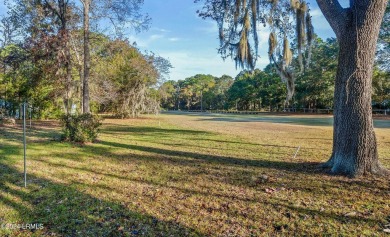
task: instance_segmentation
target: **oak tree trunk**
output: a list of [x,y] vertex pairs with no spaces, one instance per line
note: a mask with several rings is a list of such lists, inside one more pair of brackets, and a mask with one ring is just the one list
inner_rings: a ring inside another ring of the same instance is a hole
[[331,4],[329,0],[318,0],[319,6],[330,23],[336,34],[340,47],[338,67],[335,84],[334,105],[334,121],[333,150],[332,155],[326,166],[330,168],[332,173],[343,174],[353,177],[368,174],[380,174],[386,172],[380,165],[378,159],[377,143],[373,125],[371,101],[373,64],[376,50],[376,44],[383,15],[387,0],[363,0],[355,2],[351,1],[351,7],[344,9],[336,5],[332,7],[327,6],[324,4]]

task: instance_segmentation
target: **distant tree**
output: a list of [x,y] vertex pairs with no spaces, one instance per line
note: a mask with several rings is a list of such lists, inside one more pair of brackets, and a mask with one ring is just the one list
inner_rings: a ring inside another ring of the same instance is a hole
[[192,81],[187,78],[180,83],[180,99],[184,100],[186,102],[184,103],[187,108],[187,110],[190,110],[192,105],[194,104],[193,99],[195,97],[196,93],[195,88]]
[[158,79],[159,73],[150,57],[141,54],[138,49],[128,44],[128,42],[120,40],[115,40],[107,43],[100,53],[101,57],[96,68],[96,80],[93,87],[97,89],[94,92],[95,96],[99,99],[98,103],[106,105],[107,111],[111,111],[123,118],[130,117],[136,117],[143,113],[157,113],[159,110],[159,101],[154,89]]
[[214,86],[210,88],[210,90],[205,92],[204,97],[205,98],[205,102],[207,102],[207,107],[211,109],[227,109],[227,105],[228,101],[227,93],[229,89],[232,85],[234,81],[232,77],[227,75],[223,75],[223,76],[215,78],[215,84]]
[[252,73],[243,73],[236,77],[236,78],[234,82],[231,87],[230,87],[228,92],[230,104],[234,106],[236,110],[251,110],[251,103],[253,103],[257,98],[257,93],[258,91],[256,79],[254,78]]
[[271,111],[276,111],[283,107],[286,92],[285,88],[280,80],[278,75],[272,65],[268,65],[263,72],[257,69],[253,73],[247,72],[242,73],[237,76],[233,84],[229,89],[228,93],[229,97],[230,107],[240,110],[258,110],[265,109]]
[[390,5],[388,5],[386,9],[386,10],[381,27],[378,41],[377,62],[380,68],[381,69],[390,72],[390,59],[389,61],[390,55]]
[[373,78],[373,94],[372,98],[374,107],[376,107],[379,109],[390,108],[390,72],[386,71],[382,71],[377,68],[375,68]]
[[176,108],[177,100],[177,93],[176,85],[177,87],[177,82],[172,80],[171,80],[164,82],[159,88],[162,107],[168,109],[174,109]]
[[203,111],[203,97],[204,93],[210,90],[215,84],[215,79],[213,76],[209,75],[198,74],[188,79],[193,82],[192,83],[194,89],[195,95],[199,95],[200,105],[200,110]]
[[336,39],[332,38],[325,41],[319,38],[315,38],[313,42],[312,59],[311,58],[312,63],[305,73],[298,77],[296,83],[296,93],[294,97],[295,103],[305,108],[333,108],[334,80],[336,76],[338,53],[339,48]]
[[173,85],[175,89],[175,97],[178,101],[177,102],[177,109],[182,102],[188,110],[192,109],[199,109],[203,110],[204,106],[204,94],[210,90],[215,86],[215,78],[211,75],[198,74],[179,81]]

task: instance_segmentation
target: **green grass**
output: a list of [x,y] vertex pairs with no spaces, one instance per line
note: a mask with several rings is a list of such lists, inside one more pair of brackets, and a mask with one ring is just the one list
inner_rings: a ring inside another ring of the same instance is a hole
[[[45,229],[36,231],[0,229],[0,236],[233,236],[284,236],[289,235],[356,236],[361,235],[376,236],[385,235],[383,230],[390,221],[390,198],[389,179],[370,177],[354,179],[328,175],[316,166],[326,160],[331,152],[332,127],[326,124],[317,127],[311,117],[245,116],[165,114],[133,120],[106,119],[98,142],[84,146],[59,142],[59,129],[52,123],[38,123],[28,133],[28,188],[23,187],[23,159],[20,128],[0,127],[0,223],[42,223]],[[376,129],[381,162],[390,169],[390,138],[389,121],[381,121],[381,126]],[[291,159],[299,145],[300,150],[296,158]],[[326,116],[315,118],[327,120]]]

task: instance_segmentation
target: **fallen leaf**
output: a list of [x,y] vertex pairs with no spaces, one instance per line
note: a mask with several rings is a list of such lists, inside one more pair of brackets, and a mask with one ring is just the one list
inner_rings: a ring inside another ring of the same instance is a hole
[[358,214],[355,212],[350,212],[346,214],[343,216],[350,217],[355,216]]
[[272,188],[266,188],[265,191],[267,193],[272,193],[276,191],[276,189]]

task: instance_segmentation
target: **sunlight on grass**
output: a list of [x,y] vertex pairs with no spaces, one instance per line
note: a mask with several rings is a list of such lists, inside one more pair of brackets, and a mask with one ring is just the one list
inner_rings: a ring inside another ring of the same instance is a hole
[[[307,126],[300,123],[274,123],[260,119],[246,122],[224,119],[212,120],[210,116],[195,116],[166,114],[131,120],[105,119],[98,143],[83,145],[58,142],[59,133],[54,123],[44,124],[29,131],[28,155],[29,185],[27,189],[22,188],[22,174],[23,168],[19,129],[6,127],[0,129],[0,166],[2,170],[0,177],[0,223],[44,223],[44,229],[35,231],[0,229],[0,235],[38,236],[43,235],[90,236],[217,236],[308,235],[380,235],[390,220],[389,192],[389,180],[372,177],[361,179],[352,179],[324,174],[316,165],[328,159],[332,144],[332,128],[328,126]],[[378,128],[377,132],[381,161],[386,167],[390,168],[390,129]],[[301,147],[296,158],[291,159],[298,146]]]

